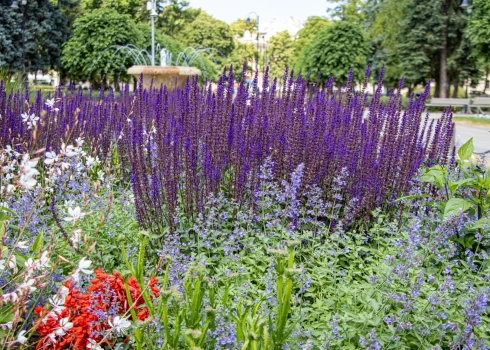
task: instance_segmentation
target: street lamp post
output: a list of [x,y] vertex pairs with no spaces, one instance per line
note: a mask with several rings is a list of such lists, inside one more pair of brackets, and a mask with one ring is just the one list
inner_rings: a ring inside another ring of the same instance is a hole
[[[259,18],[258,14],[254,12],[250,12],[246,20],[246,24],[249,25],[251,24],[251,20],[250,15],[253,14],[255,15],[256,19],[257,34],[256,38],[257,44],[257,48],[258,56],[259,56]],[[258,58],[257,56],[256,65],[256,70],[258,73],[258,65],[259,57]]]
[[156,11],[156,2],[157,1],[153,0],[147,2],[147,10],[150,11],[151,21],[151,65],[154,66],[155,64],[155,18],[159,15]]

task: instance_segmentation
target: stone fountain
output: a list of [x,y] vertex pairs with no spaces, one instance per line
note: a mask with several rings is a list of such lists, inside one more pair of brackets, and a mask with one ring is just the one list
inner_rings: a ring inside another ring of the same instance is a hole
[[[159,88],[163,83],[170,92],[176,88],[183,88],[187,78],[198,75],[201,75],[201,71],[197,68],[188,66],[167,66],[167,59],[172,56],[167,53],[166,49],[162,49],[160,52],[160,60],[161,62],[160,66],[152,65],[134,65],[128,69],[128,74],[132,75],[138,79],[143,75],[143,81],[144,87],[148,89],[152,83],[154,87]],[[187,63],[185,59],[183,63]]]
[[200,70],[196,68],[188,66],[168,66],[167,62],[171,63],[171,55],[169,60],[166,59],[169,57],[165,49],[160,50],[160,56],[161,66],[155,66],[155,19],[158,17],[156,0],[149,0],[147,3],[147,10],[150,11],[151,23],[151,47],[150,66],[142,65],[137,65],[133,66],[128,69],[128,74],[135,76],[138,80],[143,74],[143,81],[145,88],[149,88],[152,85],[159,88],[162,84],[166,86],[169,91],[179,87],[183,87],[187,78],[201,74]]

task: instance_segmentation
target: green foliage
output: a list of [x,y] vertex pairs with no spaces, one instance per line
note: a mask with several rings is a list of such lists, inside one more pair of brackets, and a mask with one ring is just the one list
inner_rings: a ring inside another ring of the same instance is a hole
[[251,71],[253,68],[251,62],[257,58],[258,54],[257,50],[256,45],[249,43],[244,44],[240,43],[235,43],[235,47],[231,54],[227,59],[227,65],[233,65],[234,70],[235,74],[236,80],[241,80],[241,71],[244,63],[248,64],[247,65],[247,70]]
[[158,19],[156,24],[157,28],[161,29],[163,33],[174,37],[178,36],[185,26],[194,21],[201,12],[201,10],[192,8],[189,7],[189,1],[183,0],[165,0],[163,10],[159,14]]
[[74,25],[74,33],[68,42],[64,45],[62,61],[66,69],[68,74],[72,79],[79,80],[89,79],[93,82],[100,82],[102,78],[105,74],[118,74],[133,64],[129,58],[123,53],[114,56],[114,50],[107,49],[113,45],[124,45],[131,44],[138,45],[142,43],[143,37],[135,22],[127,15],[123,15],[112,9],[103,8],[89,13],[76,21]]
[[277,77],[279,80],[284,74],[285,67],[291,64],[291,58],[293,50],[293,41],[291,36],[288,31],[281,31],[274,36],[269,39],[268,44],[267,52],[269,63],[270,70],[270,74],[272,78]]
[[248,23],[247,25],[247,20],[245,19],[238,19],[232,23],[231,23],[230,27],[232,31],[233,35],[238,35],[236,36],[242,37],[247,30],[253,35],[255,35],[257,31],[257,26],[256,19],[252,18],[251,17],[249,25]]
[[291,64],[293,64],[297,61],[300,56],[301,52],[308,46],[313,38],[322,30],[328,26],[330,22],[327,18],[319,16],[310,16],[304,24],[304,25],[297,33],[293,45],[293,50],[291,56]]
[[219,64],[223,63],[225,58],[231,54],[235,46],[232,32],[229,25],[222,21],[217,20],[203,11],[196,18],[195,20],[187,24],[179,35],[179,38],[188,46],[196,48],[202,47],[207,48],[213,51],[213,56]]
[[[446,166],[436,165],[425,170],[421,178],[422,181],[432,184],[443,193],[445,198],[437,204],[444,219],[467,212],[475,216],[479,220],[474,223],[477,225],[490,218],[489,212],[490,208],[490,170],[474,164],[471,160],[474,152],[473,139],[471,139],[458,149],[457,169],[457,177],[450,176],[450,169]],[[454,240],[461,244],[464,249],[474,249],[479,245],[474,236],[477,231],[481,231],[479,227],[475,226],[462,238],[460,233]]]
[[53,68],[59,68],[62,44],[66,41],[68,33],[68,24],[60,9],[52,4],[49,0],[29,1],[23,6],[20,1],[19,10],[15,11],[10,7],[11,1],[1,0],[0,5],[0,67],[7,67],[12,71],[30,71],[41,70],[46,71]]
[[146,1],[136,0],[81,0],[82,7],[86,14],[94,11],[100,9],[112,9],[116,11],[120,14],[130,15],[132,19],[141,18],[146,18],[147,14],[146,5]]
[[333,3],[338,5],[328,10],[334,18],[338,18],[342,20],[351,22],[359,24],[364,20],[364,14],[363,9],[365,5],[366,1],[364,0],[327,0],[328,2]]
[[357,77],[362,76],[365,65],[367,50],[367,44],[362,30],[359,25],[344,21],[337,21],[323,30],[313,39],[308,47],[303,52],[299,60],[298,64],[301,74],[315,80],[320,73],[323,81],[333,76],[337,84],[341,84],[346,82],[349,74],[349,71],[352,67]]
[[471,7],[472,11],[471,18],[468,25],[468,29],[469,37],[472,42],[476,47],[481,54],[486,56],[487,60],[490,55],[490,2],[485,0],[473,0]]
[[373,53],[368,60],[374,75],[374,81],[379,75],[380,71],[383,66],[385,67],[385,77],[384,82],[390,87],[395,87],[404,73],[400,65],[400,52],[398,47],[402,29],[400,25],[404,20],[406,15],[408,0],[385,0],[379,3],[377,2],[369,2],[365,9],[369,14],[371,21],[368,25],[367,31],[370,38],[370,44]]
[[406,14],[401,26],[400,32],[397,38],[399,42],[397,46],[402,72],[407,83],[414,85],[424,83],[431,78],[436,81],[436,95],[439,96],[440,90],[439,84],[441,71],[441,53],[444,43],[444,33],[447,27],[447,61],[449,82],[456,84],[464,82],[460,80],[478,75],[477,61],[471,58],[472,47],[468,46],[468,42],[464,38],[464,34],[467,23],[467,13],[460,8],[461,1],[450,1],[446,2],[441,0],[426,2],[422,2],[414,0],[408,0],[405,8]]

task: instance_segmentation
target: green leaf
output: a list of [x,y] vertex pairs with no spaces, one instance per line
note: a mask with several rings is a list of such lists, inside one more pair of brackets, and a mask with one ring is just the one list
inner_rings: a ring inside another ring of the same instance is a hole
[[39,233],[35,240],[33,245],[32,250],[34,253],[39,254],[41,250],[44,241],[44,237],[42,232],[40,233]]
[[471,203],[463,199],[459,198],[451,198],[446,204],[444,212],[444,218],[445,218],[452,214],[459,212],[459,210],[462,210],[463,212],[468,210],[472,207]]
[[474,152],[473,138],[472,138],[469,140],[463,145],[459,148],[458,152],[458,156],[459,156],[461,160],[466,160],[470,159]]

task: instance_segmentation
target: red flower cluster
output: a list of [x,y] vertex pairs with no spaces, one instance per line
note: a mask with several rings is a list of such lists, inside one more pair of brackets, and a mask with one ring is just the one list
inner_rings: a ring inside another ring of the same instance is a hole
[[[96,277],[91,283],[87,293],[83,294],[78,290],[74,288],[71,282],[66,283],[53,303],[51,312],[40,306],[35,309],[36,314],[39,318],[36,322],[36,329],[41,338],[37,345],[36,349],[47,348],[55,350],[62,349],[85,349],[91,342],[98,343],[104,340],[105,344],[111,345],[111,337],[104,337],[106,331],[112,328],[108,321],[117,316],[125,314],[130,309],[123,278],[116,272],[107,275],[100,269],[95,271]],[[144,305],[144,301],[140,287],[135,278],[131,277],[127,281],[132,303],[132,307],[137,313],[138,319],[142,321],[149,317],[148,309]],[[152,297],[158,297],[160,290],[156,285],[158,281],[155,277],[151,277],[148,286]]]

